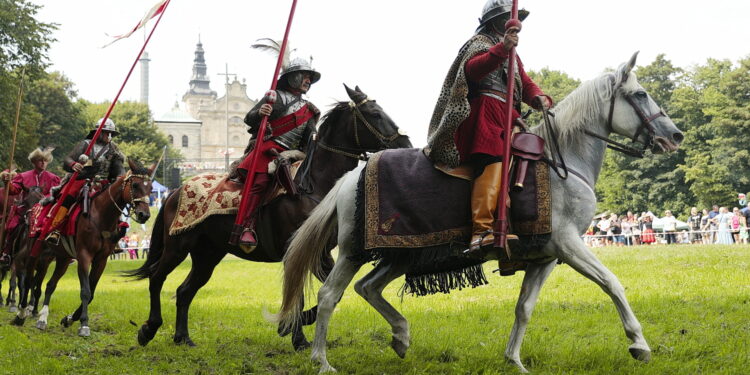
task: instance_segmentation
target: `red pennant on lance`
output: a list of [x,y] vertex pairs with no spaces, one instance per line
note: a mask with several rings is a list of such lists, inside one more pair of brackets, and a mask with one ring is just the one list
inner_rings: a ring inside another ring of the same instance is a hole
[[157,16],[162,13],[168,0],[161,0],[152,7],[143,17],[133,29],[126,33],[121,35],[114,36],[112,41],[103,46],[102,48],[106,47],[121,39],[127,38],[140,28],[144,27],[149,20]]

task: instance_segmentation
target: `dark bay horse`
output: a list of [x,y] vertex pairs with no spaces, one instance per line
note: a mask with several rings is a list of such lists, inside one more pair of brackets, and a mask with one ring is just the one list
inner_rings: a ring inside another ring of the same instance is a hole
[[[344,173],[355,168],[366,153],[391,148],[412,147],[407,137],[399,132],[398,127],[375,101],[370,99],[357,87],[353,90],[345,86],[351,102],[340,102],[324,116],[319,126],[312,150],[308,148],[305,163],[309,163],[311,189],[297,197],[286,195],[280,196],[262,208],[258,226],[271,225],[271,236],[263,236],[269,232],[259,231],[259,245],[253,252],[245,253],[239,247],[227,245],[235,215],[213,215],[190,230],[174,236],[169,235],[169,229],[176,215],[179,194],[173,194],[168,198],[156,217],[149,254],[146,262],[139,268],[126,274],[139,279],[149,278],[150,310],[149,318],[140,328],[137,336],[139,344],[146,345],[155,335],[162,323],[160,298],[163,284],[167,276],[190,254],[192,261],[191,271],[176,293],[176,322],[174,343],[195,345],[188,334],[188,313],[191,302],[199,289],[209,280],[216,265],[229,253],[246,260],[261,262],[280,262],[283,257],[287,240]],[[292,332],[292,343],[297,350],[309,345],[300,327]],[[333,243],[323,257],[327,269],[332,268],[333,262],[329,252],[333,247]],[[304,163],[299,170],[306,169]],[[314,309],[311,315],[314,320]]]
[[[147,169],[132,159],[128,159],[130,170],[92,198],[88,214],[82,214],[77,218],[75,236],[63,238],[60,244],[50,246],[56,265],[52,276],[47,284],[43,306],[39,314],[37,328],[46,329],[49,312],[49,302],[59,280],[64,274],[72,258],[77,261],[81,303],[74,313],[63,318],[61,324],[67,328],[74,322],[80,320],[81,326],[78,331],[79,336],[90,337],[90,328],[88,324],[88,306],[93,300],[95,289],[106,266],[108,259],[121,235],[119,220],[122,215],[133,215],[136,222],[145,223],[150,217],[148,198],[151,192],[151,181],[156,164]],[[26,316],[25,309],[20,309],[15,324],[22,324]],[[46,271],[36,273],[42,279],[37,281],[40,285]],[[26,265],[27,271],[34,266],[32,261]],[[22,293],[21,298],[23,303],[25,297]],[[68,247],[63,243],[68,240]]]
[[[652,354],[640,326],[625,296],[625,290],[613,273],[607,269],[587,247],[581,238],[596,210],[595,184],[601,170],[607,145],[604,141],[612,132],[629,138],[656,153],[675,151],[683,140],[683,134],[639,83],[631,71],[635,64],[636,54],[615,72],[606,73],[591,81],[585,82],[557,105],[552,126],[560,138],[560,151],[571,173],[567,179],[550,172],[551,238],[543,248],[523,254],[514,254],[514,259],[529,261],[515,311],[516,317],[505,352],[505,358],[526,373],[520,355],[521,344],[542,285],[556,265],[558,259],[598,285],[610,296],[618,312],[626,334],[631,343],[628,350],[633,358],[647,362]],[[279,317],[282,323],[295,324],[299,309],[294,307],[302,300],[308,273],[320,271],[319,257],[336,237],[339,245],[338,259],[318,293],[318,307],[316,331],[312,351],[312,359],[320,363],[322,372],[335,370],[327,361],[326,340],[328,326],[333,310],[362,264],[351,257],[364,251],[362,242],[355,239],[365,224],[355,219],[357,207],[357,187],[363,167],[359,167],[342,178],[312,213],[290,243],[284,262],[284,299]],[[409,323],[382,295],[384,288],[409,270],[409,258],[418,258],[420,249],[388,249],[392,253],[383,256],[372,271],[355,283],[354,290],[376,309],[392,327],[392,348],[403,359],[410,344]],[[485,260],[500,259],[495,248],[483,254]],[[535,127],[532,132],[543,135],[542,127]],[[455,197],[443,196],[436,199],[455,199]]]

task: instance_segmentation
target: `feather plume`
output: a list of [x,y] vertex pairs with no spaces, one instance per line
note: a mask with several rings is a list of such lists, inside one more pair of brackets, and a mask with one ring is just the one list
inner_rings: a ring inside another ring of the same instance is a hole
[[[257,42],[250,47],[258,50],[272,54],[274,57],[278,57],[279,53],[281,49],[281,43],[277,41],[270,38],[262,38],[255,41]],[[282,62],[282,67],[287,67],[290,61],[291,52],[295,51],[290,47],[288,42],[284,55]]]

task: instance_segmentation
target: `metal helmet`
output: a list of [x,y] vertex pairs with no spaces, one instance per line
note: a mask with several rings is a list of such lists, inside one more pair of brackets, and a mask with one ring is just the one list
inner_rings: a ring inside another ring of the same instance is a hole
[[293,59],[283,70],[279,77],[279,81],[284,82],[283,80],[286,79],[286,83],[293,88],[299,88],[301,82],[294,84],[296,83],[289,80],[294,80],[293,78],[295,72],[307,72],[311,74],[311,84],[315,83],[321,78],[321,74],[312,67],[310,62],[306,59],[297,57]]
[[[488,0],[484,6],[481,17],[479,20],[480,24],[479,29],[490,23],[495,18],[511,12],[512,8],[512,0]],[[518,14],[519,20],[523,21],[528,16],[529,12],[524,9],[519,9]]]
[[[106,131],[111,133],[115,136],[119,134],[119,131],[117,131],[115,124],[109,117],[102,128],[102,131]],[[103,119],[103,118],[97,121],[94,126],[90,131],[86,138],[92,138],[95,133],[101,124]]]

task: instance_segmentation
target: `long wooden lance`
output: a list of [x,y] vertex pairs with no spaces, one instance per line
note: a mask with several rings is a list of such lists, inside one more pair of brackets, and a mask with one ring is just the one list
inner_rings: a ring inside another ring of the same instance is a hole
[[[10,155],[8,173],[12,173],[14,168],[13,165],[15,149],[16,147],[17,133],[20,117],[20,112],[23,94],[23,84],[25,73],[25,67],[23,67],[21,73],[19,81],[19,87],[16,112]],[[2,212],[2,225],[0,228],[0,247],[4,246],[5,237],[6,233],[5,228],[7,220],[9,198],[10,194],[9,192],[10,180],[5,187],[5,196],[3,197],[4,201]]]
[[[511,155],[512,131],[514,118],[513,118],[516,58],[516,51],[514,46],[509,52],[507,73],[508,77],[506,82],[508,82],[507,88],[505,126],[503,130],[504,134],[505,146],[502,154],[503,158],[501,177],[501,188],[498,201],[497,218],[495,225],[495,240],[494,247],[499,248],[504,248],[510,259],[510,249],[506,248],[507,244],[508,222],[507,216],[506,199],[509,187],[509,170]],[[511,17],[506,24],[506,32],[510,25],[517,25],[521,22],[518,19],[518,0],[513,0],[512,4]]]
[[[240,209],[236,218],[230,239],[230,243],[235,244],[239,238],[244,228],[243,217],[239,214],[245,211],[242,209],[246,207],[251,189],[253,185],[255,177],[255,171],[259,157],[258,155],[264,147],[260,147],[264,141],[268,116],[262,116],[260,126],[256,138],[255,146],[248,156],[249,160],[249,166],[242,192],[242,203]],[[276,94],[277,78],[281,68],[296,7],[298,0],[293,0],[277,61],[270,88],[265,97],[266,103],[273,105],[276,99]]]
[[[102,119],[88,146],[84,152],[85,155],[89,156],[105,124],[117,102],[121,94],[141,56],[145,50],[151,38],[159,24],[171,0],[167,0],[164,5],[162,11],[144,42],[115,97],[109,107],[105,115]],[[46,220],[39,238],[44,239],[51,230],[51,226],[52,220]],[[63,188],[59,196],[66,197],[72,184],[68,183]],[[48,217],[54,217],[59,209],[60,205],[56,204],[51,210]],[[68,181],[75,181],[79,173],[75,170]]]

